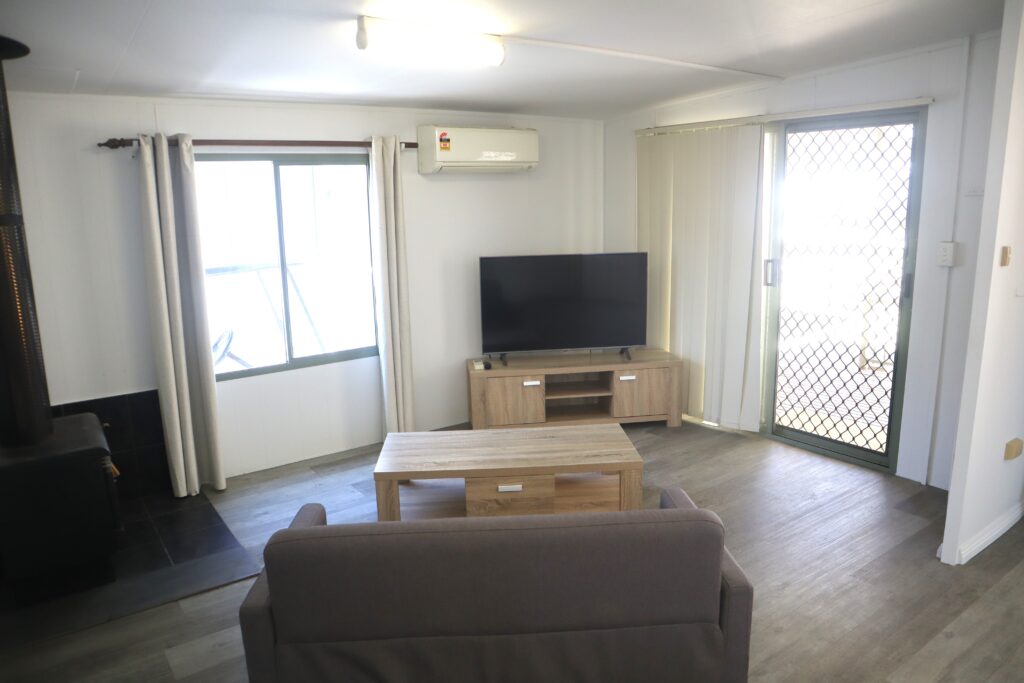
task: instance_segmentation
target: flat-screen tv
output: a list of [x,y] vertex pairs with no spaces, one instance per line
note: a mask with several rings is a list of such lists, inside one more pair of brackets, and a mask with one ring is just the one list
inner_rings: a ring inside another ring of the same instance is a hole
[[647,273],[647,253],[617,253],[498,257],[481,257],[480,262],[482,335],[484,353],[592,348],[618,348],[642,346],[646,343]]

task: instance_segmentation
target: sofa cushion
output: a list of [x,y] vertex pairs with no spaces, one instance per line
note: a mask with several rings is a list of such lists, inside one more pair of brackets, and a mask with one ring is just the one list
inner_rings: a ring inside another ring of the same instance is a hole
[[[625,513],[458,519],[386,524],[338,525],[276,532],[266,547],[265,558],[280,657],[295,649],[281,646],[426,638],[482,638],[487,647],[523,648],[522,635],[543,634],[559,639],[576,633],[658,626],[687,627],[702,644],[718,629],[723,528],[717,516],[706,510],[654,510]],[[587,651],[596,657],[602,648],[600,637],[589,637]]]

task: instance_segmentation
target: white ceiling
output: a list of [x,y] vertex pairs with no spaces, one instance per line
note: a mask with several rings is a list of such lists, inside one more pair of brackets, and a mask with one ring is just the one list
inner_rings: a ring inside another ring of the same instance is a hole
[[434,28],[440,42],[451,27],[636,53],[784,77],[991,30],[999,27],[1003,0],[632,0],[303,0],[0,0],[0,33],[30,45],[30,56],[5,64],[9,88],[16,90],[110,94],[249,97],[547,114],[602,118],[705,90],[727,87],[757,78],[508,40],[505,64],[478,70],[425,70],[414,65],[403,68],[376,63],[354,47],[355,19],[359,14],[419,21]]

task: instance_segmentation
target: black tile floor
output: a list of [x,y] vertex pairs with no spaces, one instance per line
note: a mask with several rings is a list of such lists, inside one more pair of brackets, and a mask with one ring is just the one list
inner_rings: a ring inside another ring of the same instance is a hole
[[206,497],[202,495],[176,499],[168,494],[155,494],[146,497],[121,502],[121,511],[124,529],[118,533],[117,546],[114,556],[115,572],[119,578],[127,578],[159,568],[182,564],[202,557],[230,550],[242,549],[240,545]]
[[85,628],[220,586],[256,574],[260,568],[258,558],[241,546],[204,494],[178,499],[168,492],[120,501],[123,528],[117,532],[117,543],[113,558],[114,581],[102,582],[106,575],[86,582],[78,575],[59,581],[47,580],[44,591],[28,594],[22,585],[15,589],[0,580],[0,651],[9,647]]

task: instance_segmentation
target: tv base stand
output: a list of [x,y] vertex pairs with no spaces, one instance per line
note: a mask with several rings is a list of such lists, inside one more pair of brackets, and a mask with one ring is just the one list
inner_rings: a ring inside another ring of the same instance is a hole
[[473,369],[476,358],[467,360],[471,422],[474,429],[585,424],[665,421],[670,426],[681,425],[683,361],[665,351],[640,349],[631,354],[612,351],[585,353],[527,354],[503,358],[505,364],[481,370]]

